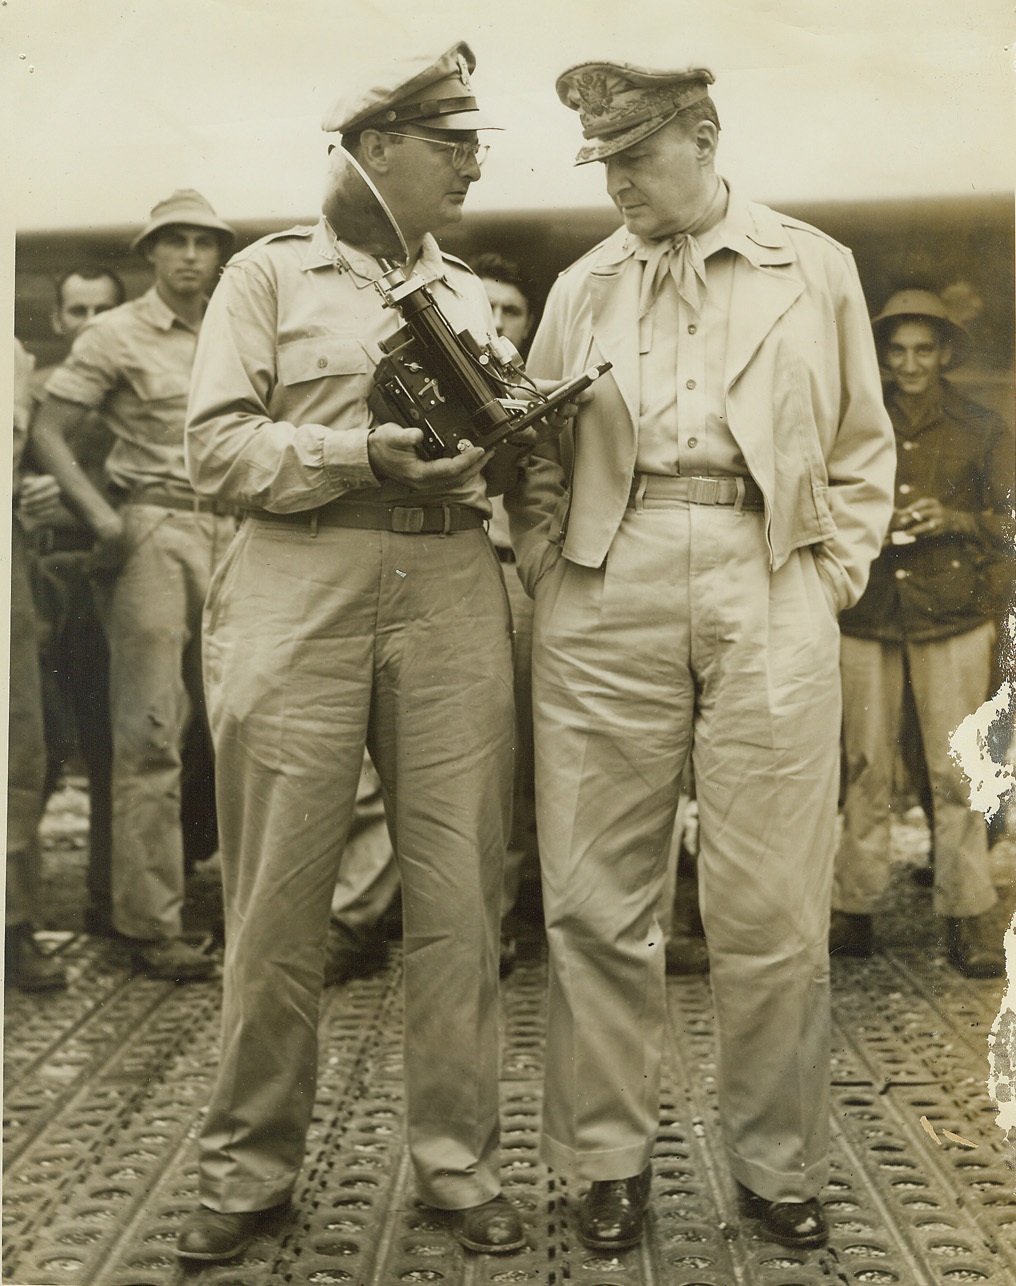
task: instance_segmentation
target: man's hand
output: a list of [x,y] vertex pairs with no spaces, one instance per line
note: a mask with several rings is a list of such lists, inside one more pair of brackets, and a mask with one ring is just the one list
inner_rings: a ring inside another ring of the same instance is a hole
[[117,573],[126,560],[130,550],[125,531],[123,520],[117,512],[111,509],[107,515],[92,526],[97,540],[90,555],[89,574],[100,576],[109,576]]
[[26,474],[22,477],[18,503],[19,514],[25,527],[29,529],[55,522],[62,515],[61,493],[59,485],[54,477],[48,474]]
[[970,534],[972,530],[971,515],[945,507],[939,500],[933,497],[923,497],[915,500],[904,509],[895,511],[893,523],[894,530],[902,531],[914,539],[951,534]]
[[424,459],[418,454],[418,446],[423,440],[423,431],[417,428],[407,428],[391,423],[382,423],[369,433],[367,443],[369,463],[374,474],[381,480],[388,479],[402,483],[418,491],[443,491],[467,481],[478,474],[492,455],[477,446],[462,452],[454,458]]
[[[559,405],[545,417],[535,422],[520,432],[509,437],[511,445],[525,451],[531,450],[540,443],[558,435],[569,425],[582,405],[591,401],[593,396],[591,389],[587,389],[573,395],[571,399]],[[540,393],[546,397],[554,393],[565,381],[558,382],[539,379],[532,380]]]

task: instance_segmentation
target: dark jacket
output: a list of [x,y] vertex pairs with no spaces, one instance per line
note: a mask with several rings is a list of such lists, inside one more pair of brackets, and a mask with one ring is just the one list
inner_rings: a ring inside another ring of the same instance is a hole
[[963,633],[1002,613],[1013,572],[1013,525],[1010,515],[1014,483],[1014,436],[998,415],[961,395],[944,380],[938,395],[931,398],[918,422],[911,424],[888,390],[887,403],[897,442],[896,508],[904,508],[921,497],[936,497],[946,508],[965,514],[968,531],[920,538],[910,544],[886,545],[872,566],[868,586],[858,604],[840,615],[841,630],[846,635],[892,641],[937,639]]

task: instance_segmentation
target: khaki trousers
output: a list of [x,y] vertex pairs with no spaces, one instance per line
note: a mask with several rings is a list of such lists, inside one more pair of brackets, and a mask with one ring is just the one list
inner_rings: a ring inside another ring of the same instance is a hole
[[537,807],[550,963],[542,1156],[555,1169],[590,1181],[638,1174],[650,1158],[658,1125],[660,1067],[666,1017],[664,942],[657,916],[687,754],[691,750],[700,817],[699,879],[717,1021],[719,1102],[726,1147],[734,1176],[768,1200],[811,1197],[827,1177],[829,1025],[828,919],[834,843],[840,714],[837,623],[810,551],[798,550],[778,572],[770,574],[761,513],[646,501],[643,511],[629,510],[601,570],[558,561],[537,585],[534,636]]
[[406,1093],[409,1147],[423,1201],[453,1209],[481,1203],[498,1193],[498,1005],[499,903],[511,788],[512,686],[508,609],[499,564],[483,530],[428,536],[280,524],[247,519],[212,584],[205,619],[205,671],[217,769],[226,941],[221,1062],[200,1144],[200,1199],[224,1212],[263,1209],[289,1196],[301,1165],[316,1089],[319,1008],[330,905],[361,776],[365,743],[379,774],[389,810],[403,893]]
[[8,758],[5,923],[10,926],[32,921],[39,914],[38,899],[41,860],[38,833],[43,810],[43,791],[46,763],[36,625],[24,534],[17,518],[12,522],[10,631],[10,675],[8,713]]
[[991,908],[998,900],[992,883],[984,815],[971,810],[965,774],[950,752],[949,737],[959,724],[988,698],[995,626],[990,622],[957,636],[920,643],[898,644],[844,636],[841,659],[844,705],[843,729],[847,771],[843,832],[836,860],[832,906],[848,913],[869,914],[877,909],[890,880],[890,808],[905,681],[909,677],[932,794],[934,849],[935,853],[933,907],[937,914],[955,917],[977,915]]
[[185,876],[181,819],[181,771],[184,740],[192,719],[205,719],[200,659],[202,611],[212,572],[236,531],[233,518],[131,503],[122,510],[131,552],[115,579],[97,587],[96,602],[110,648],[110,713],[113,743],[112,796],[112,889],[114,925],[119,932],[138,939],[169,939],[180,935]]

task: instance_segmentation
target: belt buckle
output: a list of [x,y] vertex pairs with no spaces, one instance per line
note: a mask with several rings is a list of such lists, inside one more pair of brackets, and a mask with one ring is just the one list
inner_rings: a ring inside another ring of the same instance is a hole
[[713,477],[691,477],[689,481],[689,494],[688,498],[690,503],[706,505],[715,505],[720,503],[720,479]]
[[395,506],[392,510],[392,532],[406,534],[418,534],[422,532],[425,518],[425,509],[421,507]]

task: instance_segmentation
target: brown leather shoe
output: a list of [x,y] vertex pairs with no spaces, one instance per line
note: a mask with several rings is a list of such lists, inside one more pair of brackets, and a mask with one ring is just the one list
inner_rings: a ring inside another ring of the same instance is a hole
[[23,992],[41,992],[66,988],[67,980],[63,965],[42,950],[35,938],[32,926],[28,921],[5,927],[5,981]]
[[131,960],[134,968],[151,978],[167,981],[185,982],[206,980],[214,974],[216,967],[215,959],[178,938],[170,939],[150,941],[138,939],[129,939]]
[[637,1245],[642,1239],[645,1212],[648,1206],[652,1174],[652,1165],[648,1165],[639,1175],[622,1179],[593,1182],[581,1203],[578,1220],[578,1234],[583,1243],[592,1249],[605,1250],[623,1250]]
[[831,915],[829,937],[829,956],[846,956],[858,958],[871,958],[873,951],[873,923],[871,915],[849,913],[833,909]]
[[984,913],[980,915],[947,919],[948,951],[949,962],[968,978],[980,979],[1004,976],[1006,969],[1006,963],[999,932],[993,930],[991,913]]
[[477,1206],[449,1212],[451,1230],[459,1242],[468,1249],[477,1253],[504,1254],[515,1252],[523,1248],[526,1243],[525,1231],[518,1211],[501,1195]]
[[177,1254],[182,1259],[206,1262],[214,1262],[232,1259],[239,1255],[265,1230],[269,1220],[283,1208],[281,1204],[267,1210],[228,1213],[215,1211],[202,1205],[185,1220],[178,1237]]
[[332,918],[329,924],[324,966],[323,985],[327,987],[344,984],[354,978],[363,979],[369,978],[382,971],[388,963],[389,953],[387,941],[379,935],[375,934],[363,940],[358,939],[344,924]]
[[738,1208],[742,1216],[760,1221],[761,1231],[766,1238],[786,1247],[798,1249],[820,1248],[828,1243],[828,1230],[823,1212],[817,1197],[801,1202],[770,1202],[737,1181]]

